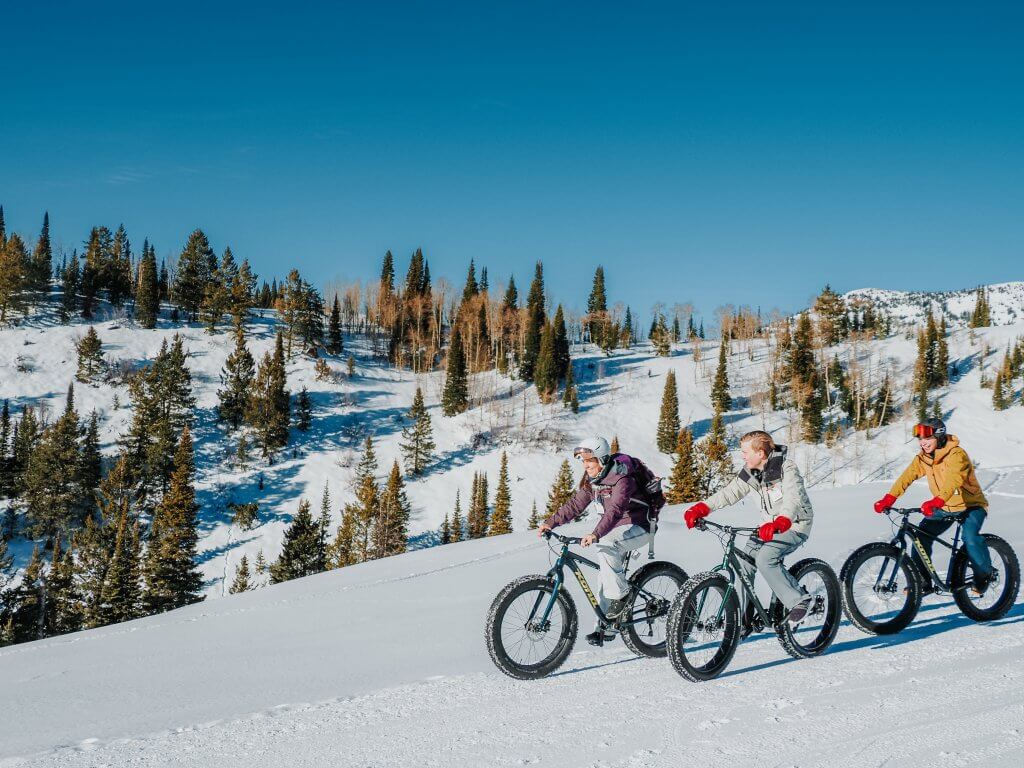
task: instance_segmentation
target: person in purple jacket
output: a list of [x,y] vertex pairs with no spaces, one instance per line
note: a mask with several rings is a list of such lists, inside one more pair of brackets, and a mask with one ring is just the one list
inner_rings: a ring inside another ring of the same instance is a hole
[[[650,525],[647,505],[638,500],[639,492],[633,476],[634,464],[632,457],[619,453],[612,455],[607,441],[601,437],[593,437],[581,442],[572,454],[583,463],[585,473],[579,489],[566,503],[539,526],[538,535],[579,518],[595,502],[602,507],[603,513],[591,533],[582,538],[582,547],[596,546],[596,559],[600,567],[598,598],[600,608],[608,619],[617,619],[629,606],[630,587],[625,577],[625,564],[630,552],[649,543]],[[586,639],[591,645],[600,645],[615,638],[615,628],[603,628],[599,625]]]

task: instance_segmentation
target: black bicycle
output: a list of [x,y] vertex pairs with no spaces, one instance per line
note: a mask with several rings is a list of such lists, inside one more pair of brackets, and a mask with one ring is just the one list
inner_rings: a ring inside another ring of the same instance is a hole
[[[930,585],[937,594],[951,593],[959,609],[974,621],[992,621],[1005,615],[1015,602],[1020,586],[1019,564],[1014,550],[1004,539],[989,533],[983,534],[994,569],[988,587],[980,592],[974,590],[974,574],[961,535],[964,515],[955,515],[956,527],[952,544],[910,522],[909,515],[920,512],[920,508],[890,508],[884,512],[892,520],[893,514],[902,517],[898,530],[890,542],[873,542],[854,550],[841,569],[844,610],[851,623],[866,633],[879,635],[900,632],[912,622],[919,610],[925,585]],[[942,579],[922,543],[922,538],[937,542],[952,552],[946,578]],[[918,551],[920,562],[911,557],[908,539]]]
[[597,564],[569,549],[570,545],[580,544],[581,539],[545,531],[545,538],[558,540],[562,545],[555,563],[546,575],[527,575],[514,580],[502,589],[491,604],[486,623],[486,640],[489,653],[496,666],[503,672],[517,679],[536,679],[544,677],[559,668],[572,651],[578,631],[578,617],[574,601],[565,586],[564,570],[566,566],[573,572],[599,621],[600,630],[619,628],[625,645],[638,656],[661,657],[665,655],[665,627],[669,606],[675,593],[688,579],[686,572],[672,563],[661,561],[648,562],[630,576],[630,605],[614,622],[605,616],[583,573],[581,566],[599,569]]
[[[757,597],[752,582],[740,568],[740,558],[753,566],[755,561],[745,552],[736,548],[735,541],[739,534],[753,534],[759,529],[726,526],[701,518],[695,525],[701,531],[711,530],[720,538],[724,553],[722,563],[711,571],[695,575],[681,589],[669,610],[667,655],[676,671],[686,679],[697,682],[713,679],[727,667],[742,639],[749,633],[773,629],[784,649],[794,658],[806,658],[822,654],[835,638],[841,619],[839,582],[832,568],[823,560],[812,558],[800,560],[788,570],[812,599],[806,618],[794,627],[787,620],[787,611],[775,595],[766,611]],[[742,626],[737,592],[743,590],[747,600],[747,615]]]

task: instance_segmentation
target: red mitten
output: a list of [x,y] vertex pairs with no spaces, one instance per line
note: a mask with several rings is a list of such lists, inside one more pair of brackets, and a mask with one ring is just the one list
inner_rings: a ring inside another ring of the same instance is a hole
[[874,504],[874,511],[877,513],[882,513],[893,506],[897,499],[891,494],[886,494],[885,496]]
[[931,517],[935,512],[941,510],[944,506],[946,502],[940,497],[936,496],[928,500],[921,505],[922,514],[927,517]]
[[775,522],[769,522],[761,525],[758,530],[758,534],[761,540],[765,542],[770,542],[773,538],[775,530]]
[[687,528],[691,529],[695,526],[698,519],[708,516],[712,510],[703,502],[699,502],[688,509],[684,512],[684,518]]
[[774,533],[784,533],[792,527],[792,522],[788,517],[782,516],[778,516],[774,521]]

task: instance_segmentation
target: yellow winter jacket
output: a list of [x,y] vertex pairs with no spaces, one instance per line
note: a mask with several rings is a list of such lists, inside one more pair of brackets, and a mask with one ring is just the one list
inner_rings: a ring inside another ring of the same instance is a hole
[[960,447],[958,438],[950,434],[945,445],[930,456],[922,452],[915,456],[911,463],[890,489],[890,494],[898,498],[916,479],[926,476],[932,494],[945,500],[944,510],[954,514],[975,507],[988,508],[988,502],[981,489],[973,465],[966,452]]

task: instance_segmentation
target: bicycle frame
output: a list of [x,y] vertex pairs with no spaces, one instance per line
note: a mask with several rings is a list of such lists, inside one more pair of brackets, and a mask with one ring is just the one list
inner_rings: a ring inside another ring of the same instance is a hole
[[[725,572],[728,577],[729,585],[715,618],[716,622],[720,622],[729,598],[733,592],[739,592],[736,586],[736,578],[738,574],[740,583],[763,627],[774,626],[767,611],[760,602],[753,587],[752,579],[748,578],[739,563],[739,557],[753,566],[756,576],[756,563],[747,553],[737,549],[735,543],[736,538],[740,533],[753,534],[757,528],[738,528],[722,525],[705,520],[699,520],[698,526],[704,528],[709,525],[719,529],[728,534],[728,541],[723,544],[723,558],[721,563],[712,569],[712,572]],[[707,595],[705,591],[697,608],[697,615],[701,615]]]
[[[952,570],[956,555],[962,545],[961,530],[964,518],[958,516],[954,516],[956,526],[952,545],[937,535],[931,534],[909,521],[908,515],[918,509],[891,509],[903,516],[901,526],[890,543],[901,550],[901,554],[886,585],[886,589],[892,589],[900,566],[909,555],[908,536],[913,543],[921,560],[928,570],[928,574],[935,586],[946,591],[952,591],[951,584]],[[921,537],[926,537],[950,550],[950,561],[945,580],[940,577],[936,568],[921,542]],[[875,586],[877,590],[881,585],[884,573],[884,567],[880,572]]]
[[[584,575],[581,564],[594,569],[599,569],[599,565],[585,557],[569,550],[570,543],[578,543],[579,539],[573,539],[551,534],[563,543],[558,558],[546,575],[555,583],[539,621],[542,625],[546,623],[555,605],[558,593],[564,584],[564,568],[567,567],[572,571],[589,602],[595,614],[603,625],[608,626],[612,624],[600,608],[599,603]],[[539,593],[530,615],[530,621],[532,621],[543,599],[543,593]],[[618,625],[635,624],[647,621],[648,616],[628,621],[619,621]],[[640,587],[637,593],[648,598],[656,597]],[[625,567],[628,569],[628,559]]]

